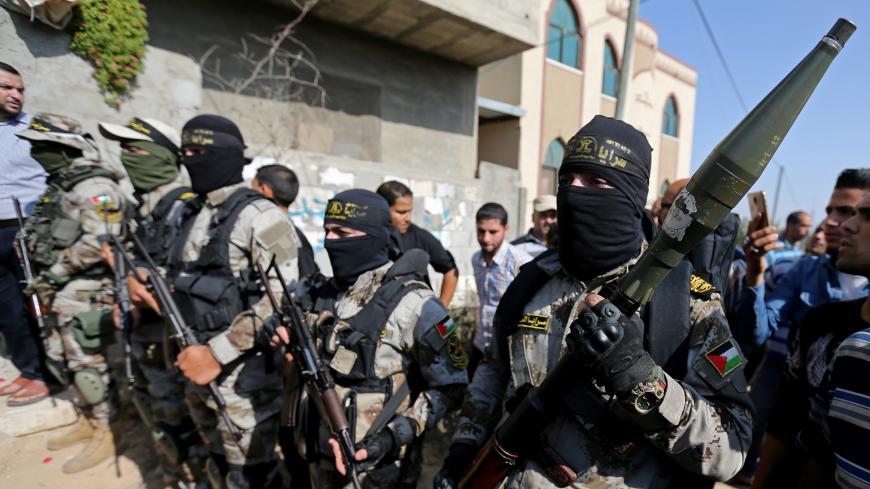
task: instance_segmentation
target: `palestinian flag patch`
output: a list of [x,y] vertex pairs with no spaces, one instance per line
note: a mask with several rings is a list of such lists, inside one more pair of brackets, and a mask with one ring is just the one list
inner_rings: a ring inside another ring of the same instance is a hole
[[449,316],[445,316],[442,320],[435,324],[435,328],[438,333],[442,339],[446,338],[453,334],[456,330],[456,326],[453,320]]
[[710,362],[721,376],[724,377],[737,368],[742,365],[744,361],[733,339],[729,339],[708,351],[705,355],[706,359]]

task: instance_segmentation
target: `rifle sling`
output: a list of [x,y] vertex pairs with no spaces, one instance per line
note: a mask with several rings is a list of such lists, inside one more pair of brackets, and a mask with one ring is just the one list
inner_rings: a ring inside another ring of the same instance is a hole
[[381,431],[390,421],[404,400],[408,398],[410,394],[410,389],[406,380],[402,382],[396,392],[390,398],[365,434],[363,439],[366,439]]

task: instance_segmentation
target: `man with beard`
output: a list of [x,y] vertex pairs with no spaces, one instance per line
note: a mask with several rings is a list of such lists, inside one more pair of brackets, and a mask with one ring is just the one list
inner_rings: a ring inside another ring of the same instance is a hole
[[108,234],[120,235],[125,202],[115,175],[100,166],[100,156],[95,143],[88,135],[82,135],[78,122],[64,116],[40,113],[31,120],[29,128],[17,135],[30,141],[32,157],[49,173],[48,187],[26,222],[27,244],[32,262],[39,276],[34,287],[43,304],[48,304],[50,312],[46,322],[54,326],[50,332],[47,364],[56,371],[65,364],[65,371],[55,374],[63,381],[70,381],[76,390],[76,405],[82,415],[73,428],[47,441],[48,450],[57,450],[83,442],[88,442],[81,452],[63,465],[63,473],[76,473],[94,466],[115,454],[115,444],[109,426],[110,419],[116,412],[110,393],[110,376],[106,358],[106,347],[115,341],[110,312],[114,299],[111,271],[102,260],[101,243]]
[[[730,333],[717,288],[692,275],[688,260],[680,264],[657,291],[654,301],[641,313],[628,318],[598,293],[630,270],[645,249],[643,211],[648,189],[651,149],[644,135],[624,122],[598,115],[571,139],[559,172],[558,205],[559,250],[545,252],[521,271],[506,293],[497,312],[493,345],[473,378],[445,464],[435,479],[435,488],[453,488],[491,432],[503,409],[512,410],[532,386],[539,386],[562,355],[577,355],[583,367],[575,383],[564,387],[563,410],[555,414],[528,458],[508,472],[506,485],[512,488],[587,487],[713,487],[713,480],[727,480],[742,467],[751,432],[750,404],[742,371],[744,361]],[[652,313],[662,305],[665,313]]]
[[[428,256],[421,250],[409,250],[394,262],[389,259],[391,223],[389,205],[381,196],[367,190],[353,189],[338,194],[328,202],[324,223],[326,234],[325,245],[335,277],[311,292],[312,310],[320,316],[313,328],[322,347],[321,355],[337,384],[336,391],[347,411],[357,448],[354,459],[364,488],[411,488],[400,474],[415,474],[408,466],[422,463],[415,442],[449,412],[459,406],[467,381],[466,368],[468,360],[446,308],[424,281],[427,271]],[[318,433],[308,433],[308,446],[315,448],[307,456],[310,463],[320,463],[318,487],[336,488],[349,485],[341,454],[322,422]],[[281,328],[283,340],[288,338]]]
[[767,424],[786,365],[791,341],[795,335],[794,327],[800,323],[810,309],[826,303],[859,298],[867,296],[867,279],[838,271],[834,266],[843,231],[840,224],[855,214],[855,207],[866,189],[870,189],[870,169],[848,169],[839,174],[827,208],[827,215],[822,224],[828,248],[825,256],[804,256],[795,263],[773,290],[767,290],[764,279],[766,264],[764,254],[778,247],[776,230],[771,226],[758,230],[756,215],[750,224],[744,248],[746,260],[746,272],[735,316],[735,333],[742,343],[756,347],[767,343],[767,354],[754,382],[753,399],[757,411],[753,447],[741,476],[750,479],[756,466],[757,454],[764,460],[764,467],[759,466],[756,483],[757,487],[764,487],[770,477],[781,483],[781,477],[788,474],[772,475],[776,467],[795,475],[787,463],[782,465],[794,435],[800,427],[790,422],[772,424],[778,435],[771,434]]
[[[175,298],[184,317],[201,344],[187,347],[178,354],[177,365],[190,382],[185,396],[193,418],[210,452],[205,472],[214,488],[269,488],[282,486],[275,450],[281,405],[281,380],[275,368],[274,352],[256,341],[265,319],[273,314],[272,308],[261,287],[268,286],[277,294],[282,289],[274,278],[269,284],[259,284],[255,262],[266,268],[274,263],[292,284],[298,279],[297,253],[298,241],[291,222],[276,205],[244,184],[241,171],[248,161],[244,156],[245,147],[241,132],[231,120],[215,115],[199,115],[186,123],[182,132],[182,162],[190,175],[192,190],[204,200],[202,209],[178,237],[178,250],[170,250],[168,274],[173,281]],[[233,426],[228,426],[220,416],[206,386],[214,380],[227,405],[227,412]]]
[[[787,484],[799,475],[792,470],[795,455],[793,440],[804,423],[806,412],[794,405],[782,405],[783,396],[789,399],[804,399],[803,395],[787,396],[786,391],[791,390],[789,378],[809,389],[818,389],[822,380],[819,369],[813,368],[814,375],[799,374],[809,368],[811,359],[799,352],[812,348],[819,333],[801,333],[798,327],[811,309],[827,303],[859,299],[868,296],[868,282],[865,277],[844,272],[835,268],[845,221],[855,215],[857,206],[866,191],[870,189],[870,169],[846,169],[839,175],[827,207],[827,215],[822,224],[828,248],[825,256],[803,256],[782,278],[775,289],[765,294],[763,254],[776,239],[776,234],[769,228],[755,231],[752,222],[746,248],[747,270],[737,316],[742,323],[738,331],[747,336],[746,340],[760,345],[769,337],[767,357],[756,381],[753,396],[757,397],[756,406],[763,415],[754,431],[764,433],[761,443],[758,465],[753,486],[762,488]],[[830,356],[816,355],[811,363],[818,364],[830,361]]]
[[0,388],[0,397],[8,395],[7,405],[11,407],[27,405],[45,398],[48,394],[42,371],[38,326],[27,310],[26,300],[18,286],[24,275],[14,245],[19,225],[12,198],[13,194],[19,199],[23,214],[27,216],[45,189],[46,172],[31,156],[29,141],[16,137],[17,133],[27,128],[31,117],[23,111],[25,100],[25,85],[21,74],[13,67],[0,61],[0,312],[0,329],[7,343],[11,361],[20,372],[20,376]]
[[[174,365],[174,358],[170,358],[164,348],[165,322],[156,312],[148,308],[139,308],[131,316],[133,330],[130,336],[135,376],[133,402],[153,437],[164,475],[164,484],[173,487],[191,487],[200,476],[205,460],[205,451],[184,401],[184,379]],[[180,137],[178,131],[158,120],[134,117],[124,126],[102,122],[99,126],[101,134],[108,139],[118,141],[121,147],[121,161],[133,186],[139,204],[133,217],[128,224],[128,230],[136,235],[147,248],[148,253],[158,266],[166,266],[168,251],[174,244],[186,212],[185,206],[192,204],[195,195],[187,183],[187,177],[179,171],[178,160]],[[114,257],[110,251],[105,255],[114,267]]]
[[[870,298],[828,304],[810,311],[801,327],[801,333],[811,328],[832,333],[834,337],[842,337],[844,332],[858,330],[838,345],[825,378],[824,388],[810,399],[812,410],[811,421],[799,436],[800,443],[808,449],[815,463],[808,464],[801,479],[802,487],[866,487],[870,486],[870,453],[865,449],[870,430],[866,421],[870,415],[870,344]],[[855,215],[842,224],[843,234],[836,264],[838,270],[870,279],[870,193],[865,193]]]

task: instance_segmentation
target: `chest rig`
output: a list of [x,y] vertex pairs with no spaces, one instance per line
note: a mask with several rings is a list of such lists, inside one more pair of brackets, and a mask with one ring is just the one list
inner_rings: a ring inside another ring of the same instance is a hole
[[[379,379],[374,372],[375,352],[390,316],[404,297],[412,291],[429,288],[424,282],[428,257],[422,257],[417,253],[405,253],[388,270],[375,294],[354,316],[337,321],[327,322],[319,326],[317,334],[323,345],[322,358],[329,364],[336,383],[359,392],[382,392],[390,396],[390,379]],[[330,280],[321,287],[314,305],[315,310],[334,312],[339,292]]]
[[149,215],[136,217],[137,225],[136,235],[143,244],[147,252],[157,264],[165,264],[169,257],[170,250],[178,240],[181,231],[182,219],[187,215],[186,208],[195,197],[190,188],[186,187],[181,187],[172,190],[161,198],[154,207]]
[[41,268],[47,268],[56,262],[60,252],[75,243],[83,232],[79,219],[71,217],[64,209],[68,203],[66,193],[70,191],[78,184],[86,180],[97,177],[104,177],[117,182],[115,175],[103,168],[89,165],[65,169],[51,181],[41,199],[35,206],[25,225],[31,259]]
[[183,315],[201,342],[205,342],[229,327],[236,316],[249,309],[261,297],[258,283],[252,269],[235,277],[229,263],[230,236],[241,211],[249,204],[264,197],[254,190],[243,188],[236,191],[220,204],[208,230],[209,239],[195,262],[181,262],[182,251],[193,224],[194,218],[184,219],[170,253],[169,276],[175,276],[173,295]]

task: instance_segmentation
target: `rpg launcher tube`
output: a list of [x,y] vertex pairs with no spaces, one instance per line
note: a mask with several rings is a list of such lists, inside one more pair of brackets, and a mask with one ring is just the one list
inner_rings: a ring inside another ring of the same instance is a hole
[[650,300],[655,288],[697,243],[716,228],[747,193],[763,172],[831,63],[857,27],[842,17],[811,51],[713,150],[675,200],[660,232],[647,252],[631,272],[618,281],[617,290],[610,298],[623,312],[631,312]]
[[[655,288],[697,243],[716,228],[759,178],[832,61],[857,27],[846,19],[839,19],[810,53],[717,145],[675,200],[659,234],[631,272],[618,281],[616,289],[608,298],[624,313],[630,314],[649,301]],[[532,390],[517,408],[498,428],[494,438],[477,457],[470,471],[463,478],[461,485],[464,489],[496,487],[500,481],[512,468],[517,459],[526,456],[529,448],[537,445],[537,437],[560,405],[560,395],[566,385],[577,382],[580,367],[573,355],[565,355],[536,389]]]

